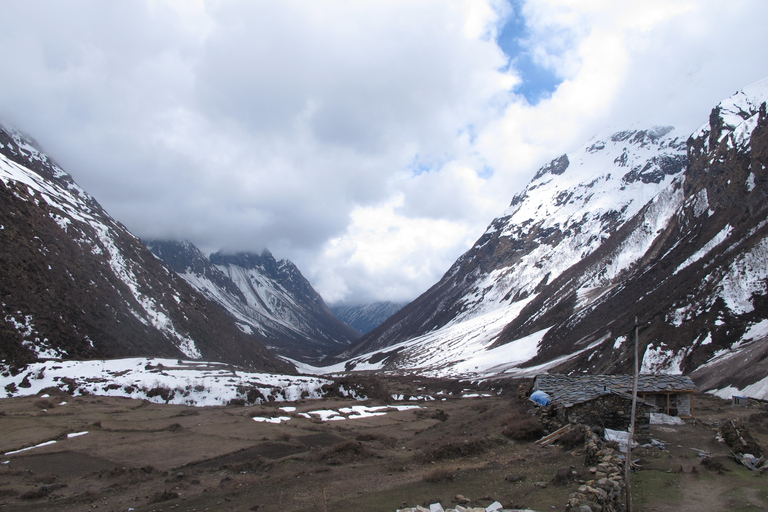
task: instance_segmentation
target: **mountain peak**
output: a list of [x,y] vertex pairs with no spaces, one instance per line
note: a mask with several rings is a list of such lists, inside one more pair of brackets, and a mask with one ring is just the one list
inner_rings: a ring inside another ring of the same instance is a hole
[[269,250],[263,250],[260,254],[245,252],[230,254],[219,251],[207,258],[193,245],[186,242],[148,242],[156,255],[165,261],[185,279],[212,301],[220,305],[234,318],[241,330],[248,333],[256,332],[268,339],[268,346],[281,355],[305,362],[317,362],[330,352],[345,348],[360,334],[333,316],[321,297],[290,260],[284,259],[277,261]]
[[765,117],[765,106],[768,101],[768,77],[750,85],[738,91],[731,96],[725,99],[712,109],[708,122],[700,127],[691,137],[692,141],[701,140],[706,144],[698,144],[698,149],[705,152],[715,148],[720,142],[727,141],[728,147],[741,148],[748,144],[752,133],[761,116]]

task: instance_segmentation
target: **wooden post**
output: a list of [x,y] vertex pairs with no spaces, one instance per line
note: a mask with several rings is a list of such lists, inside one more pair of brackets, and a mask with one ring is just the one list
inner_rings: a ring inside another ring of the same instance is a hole
[[632,512],[631,489],[631,481],[630,477],[631,471],[631,455],[632,443],[634,439],[634,432],[636,413],[636,407],[638,388],[638,348],[639,326],[637,316],[635,316],[634,335],[635,340],[634,347],[634,362],[633,385],[631,417],[626,450],[625,473],[626,507],[627,512]]

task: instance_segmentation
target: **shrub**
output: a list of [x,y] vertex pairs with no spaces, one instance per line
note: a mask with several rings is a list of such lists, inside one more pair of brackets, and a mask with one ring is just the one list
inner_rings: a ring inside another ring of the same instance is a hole
[[442,410],[438,409],[433,411],[425,409],[418,409],[415,413],[418,418],[424,418],[435,419],[439,421],[444,422],[449,419],[449,415]]
[[340,463],[343,461],[349,461],[371,456],[372,452],[361,443],[362,442],[349,440],[338,443],[323,451],[319,456],[320,460],[325,460],[329,463]]
[[41,399],[34,402],[35,406],[41,409],[52,409],[55,405],[51,400],[45,399]]
[[747,426],[731,420],[724,423],[720,429],[720,434],[726,443],[735,454],[744,454],[748,453],[758,457],[762,456],[762,450],[751,435]]
[[544,431],[543,427],[537,418],[532,416],[520,416],[514,415],[507,423],[502,432],[505,436],[518,441],[532,441],[538,439],[543,435]]
[[167,501],[178,498],[180,494],[166,490],[161,492],[157,492],[150,497],[149,504],[159,503],[162,502]]
[[455,472],[453,469],[445,468],[436,468],[424,476],[424,481],[431,483],[437,483],[453,481],[455,476]]
[[584,445],[585,441],[585,434],[586,428],[582,425],[576,425],[575,427],[561,436],[556,442],[565,450],[571,450]]
[[382,434],[365,432],[356,435],[355,440],[363,442],[373,442],[377,441],[381,443],[384,447],[391,447],[397,445],[397,439],[393,437]]
[[423,462],[435,462],[443,460],[467,457],[484,453],[494,446],[505,442],[499,439],[485,439],[469,440],[445,443],[421,453],[418,458]]
[[148,391],[146,397],[151,398],[156,396],[160,396],[166,403],[174,397],[175,392],[167,387],[159,386]]
[[41,486],[41,487],[26,492],[22,494],[18,497],[23,500],[32,500],[39,499],[45,497],[53,491],[49,486]]

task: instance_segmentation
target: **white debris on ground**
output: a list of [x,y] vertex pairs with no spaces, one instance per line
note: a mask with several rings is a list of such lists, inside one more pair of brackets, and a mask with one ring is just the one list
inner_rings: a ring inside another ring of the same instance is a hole
[[685,423],[680,417],[667,415],[662,413],[650,413],[650,425],[685,425]]
[[[604,437],[607,442],[615,442],[619,445],[620,449],[625,451],[626,449],[629,438],[629,432],[623,431],[619,431],[606,428],[604,430]],[[639,446],[638,443],[633,440],[632,443],[632,448]]]
[[430,504],[429,509],[422,506],[417,506],[410,508],[400,509],[396,512],[537,512],[530,509],[506,509],[497,501],[486,507],[466,507],[459,505],[457,505],[453,508],[444,509],[440,503]]
[[305,418],[310,419],[314,416],[323,421],[329,421],[350,420],[385,415],[387,411],[393,409],[399,411],[422,408],[417,405],[399,405],[377,406],[364,406],[343,407],[338,410],[318,410],[299,413],[298,415]]

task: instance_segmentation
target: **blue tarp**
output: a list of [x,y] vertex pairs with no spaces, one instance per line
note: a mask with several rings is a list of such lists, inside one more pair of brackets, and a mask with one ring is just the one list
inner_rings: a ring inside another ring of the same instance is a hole
[[548,406],[551,401],[551,397],[546,393],[542,391],[536,391],[531,394],[530,399],[532,401],[539,405],[544,406]]

